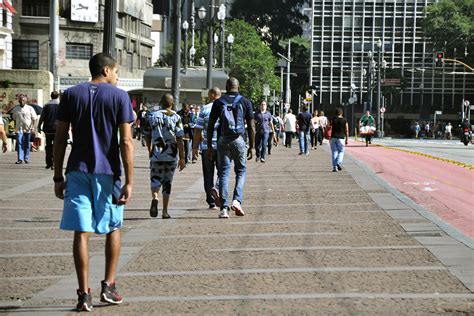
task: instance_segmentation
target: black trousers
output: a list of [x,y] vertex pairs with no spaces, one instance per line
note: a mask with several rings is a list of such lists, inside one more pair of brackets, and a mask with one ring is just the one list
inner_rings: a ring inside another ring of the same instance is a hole
[[285,146],[291,148],[292,140],[294,133],[292,132],[285,132],[286,136],[285,142]]
[[50,166],[49,167],[53,166],[53,146],[55,134],[53,133],[46,133],[45,136],[46,136],[45,145],[45,151],[46,155],[45,158],[46,166]]
[[317,144],[319,140],[319,128],[316,129],[312,130],[311,131],[311,147],[317,147]]

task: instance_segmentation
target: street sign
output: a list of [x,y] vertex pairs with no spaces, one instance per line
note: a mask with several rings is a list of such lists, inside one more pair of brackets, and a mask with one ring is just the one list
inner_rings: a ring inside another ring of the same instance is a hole
[[290,108],[290,104],[289,103],[285,103],[285,109],[289,110],[288,109]]
[[384,86],[400,86],[401,84],[401,80],[399,79],[393,78],[395,79],[385,79],[381,80],[381,85]]
[[268,84],[263,84],[263,95],[265,96],[269,96],[270,94],[270,88]]
[[467,108],[470,104],[470,101],[469,100],[465,100],[464,103],[464,104]]
[[384,112],[385,114],[386,108],[385,107],[381,107],[380,110],[381,114],[382,112],[382,117]]
[[350,97],[348,101],[350,105],[351,104],[354,104],[355,103],[355,99],[352,97]]
[[442,115],[442,111],[435,111],[435,114],[438,115]]

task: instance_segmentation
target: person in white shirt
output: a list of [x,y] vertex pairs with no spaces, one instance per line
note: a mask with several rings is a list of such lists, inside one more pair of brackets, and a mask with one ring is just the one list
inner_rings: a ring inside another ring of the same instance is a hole
[[287,114],[285,115],[284,122],[286,138],[285,141],[285,146],[289,148],[291,148],[292,139],[294,134],[296,131],[296,116],[293,114],[291,109],[289,109]]
[[323,142],[323,136],[325,132],[325,130],[328,124],[328,120],[324,113],[324,111],[320,111],[319,118],[319,125],[320,131],[318,136],[320,146]]
[[450,122],[449,121],[445,128],[445,135],[447,139],[451,140],[452,138],[452,126]]
[[29,163],[30,149],[30,141],[31,133],[35,133],[36,129],[37,114],[32,106],[26,104],[27,100],[26,96],[19,96],[19,104],[13,109],[12,114],[13,119],[15,122],[15,130],[17,142],[18,150],[18,159],[15,164]]
[[4,154],[7,150],[7,138],[6,133],[4,128],[4,124],[1,112],[0,114],[0,138],[2,141],[3,142],[2,147],[2,151]]

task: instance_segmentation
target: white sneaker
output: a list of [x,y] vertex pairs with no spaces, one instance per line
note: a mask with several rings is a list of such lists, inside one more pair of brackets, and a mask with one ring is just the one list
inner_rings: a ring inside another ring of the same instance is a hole
[[244,216],[245,214],[245,213],[242,208],[240,202],[236,200],[233,200],[233,202],[231,206],[231,208],[235,213],[238,216]]
[[229,218],[228,209],[226,208],[224,208],[220,210],[219,215],[218,217],[221,218]]

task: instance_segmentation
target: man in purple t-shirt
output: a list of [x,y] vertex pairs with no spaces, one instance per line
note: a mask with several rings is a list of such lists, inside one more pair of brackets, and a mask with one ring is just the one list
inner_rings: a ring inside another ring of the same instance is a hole
[[[54,171],[55,195],[64,201],[64,206],[60,229],[74,231],[73,254],[79,285],[77,311],[91,311],[93,307],[91,293],[88,282],[89,266],[88,242],[91,233],[106,234],[106,262],[105,277],[101,284],[100,301],[112,304],[121,304],[122,300],[115,287],[115,277],[120,251],[120,228],[123,222],[123,206],[131,199],[133,180],[133,148],[130,124],[134,119],[131,103],[127,93],[115,87],[118,80],[118,64],[109,54],[99,53],[90,59],[89,64],[92,80],[67,89],[64,93],[57,110],[57,124],[54,145]],[[68,132],[71,126],[74,140],[66,168],[67,184],[63,176],[63,165],[67,143]],[[120,183],[121,167],[120,155],[125,171],[125,183],[122,188]]]
[[254,114],[256,136],[255,137],[256,141],[255,145],[256,151],[256,161],[265,162],[267,150],[267,146],[269,141],[270,134],[275,135],[274,131],[273,118],[270,112],[267,111],[267,101],[262,101],[260,105],[260,111]]

